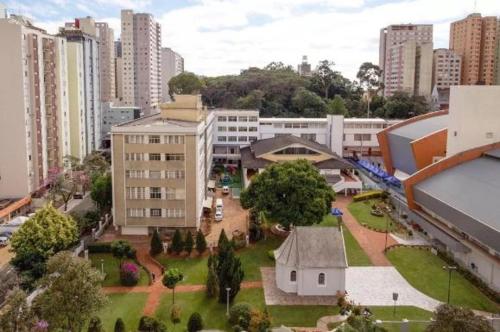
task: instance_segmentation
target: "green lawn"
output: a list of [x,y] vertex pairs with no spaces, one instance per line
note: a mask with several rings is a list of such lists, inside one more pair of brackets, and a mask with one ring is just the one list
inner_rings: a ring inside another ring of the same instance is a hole
[[[104,270],[106,277],[102,284],[104,287],[111,286],[120,286],[119,267],[119,260],[110,254],[106,254],[90,254],[89,257],[91,261],[93,266],[100,271],[101,269],[101,259],[103,260],[104,266]],[[141,267],[140,277],[138,285],[149,285],[149,278],[146,271]]]
[[[447,264],[443,260],[426,250],[411,248],[398,248],[392,250],[387,253],[387,257],[397,269],[407,280],[411,285],[424,293],[443,302],[447,302],[448,282],[449,275],[447,271],[442,268]],[[450,304],[492,312],[499,312],[499,306],[492,301],[487,297],[477,288],[457,272],[452,272],[451,289],[451,295]]]
[[[347,253],[348,265],[351,266],[370,266],[372,265],[370,260],[358,243],[347,227],[343,226],[344,239]],[[325,215],[322,222],[317,226],[321,226],[328,227],[326,226],[334,227],[338,227],[338,222],[337,217],[330,215]]]
[[[273,266],[274,262],[268,257],[267,252],[278,248],[283,240],[273,236],[269,236],[266,240],[263,240],[251,245],[248,247],[237,251],[238,258],[240,257],[245,273],[245,281],[250,281],[261,280],[260,266]],[[205,284],[207,271],[207,257],[196,258],[179,258],[161,255],[156,258],[166,268],[179,268],[184,274],[184,280],[180,283],[185,284]]]
[[[231,327],[228,325],[226,315],[226,305],[218,303],[216,299],[207,299],[204,292],[192,292],[190,293],[176,293],[176,302],[182,309],[182,316],[180,326],[176,328],[181,330],[186,326],[189,316],[194,312],[198,312],[202,316],[204,323],[205,329],[219,329],[230,331]],[[291,326],[315,326],[318,319],[323,316],[328,315],[333,315],[338,313],[338,308],[334,306],[268,306],[267,308],[272,321],[272,326],[278,326],[282,325]],[[234,303],[245,302],[261,310],[265,307],[263,293],[263,289],[245,289],[240,291]],[[172,297],[171,293],[162,297],[161,301],[156,313],[156,317],[167,323],[169,331],[174,329],[169,319]]]
[[148,295],[145,293],[127,293],[123,294],[114,294],[108,295],[109,303],[100,311],[98,315],[101,319],[105,331],[113,331],[116,320],[120,318],[124,321],[127,332],[131,332],[137,330],[139,320],[142,315],[143,309]]
[[[393,307],[369,307],[373,314],[373,319],[377,320],[377,319],[385,321],[402,321],[403,319],[423,321],[428,320],[432,317],[432,312],[427,311],[416,307],[408,306],[397,306],[396,309],[396,314],[394,315]],[[410,324],[410,332],[424,332],[427,325],[428,324],[415,322]],[[390,332],[400,332],[400,324],[386,323],[382,325]]]
[[[376,200],[365,200],[367,201],[353,202],[348,205],[348,209],[360,224],[365,224],[380,231],[385,232],[387,225],[387,216],[385,215],[381,217],[375,216],[370,213],[372,205],[378,201]],[[389,219],[389,231],[392,231],[396,229],[395,225]]]

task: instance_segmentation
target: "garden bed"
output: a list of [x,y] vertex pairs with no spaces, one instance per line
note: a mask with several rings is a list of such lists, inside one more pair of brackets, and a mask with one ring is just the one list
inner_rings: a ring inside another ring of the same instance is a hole
[[[101,260],[103,260],[104,272],[106,276],[102,284],[104,287],[115,286],[121,286],[120,275],[119,260],[110,254],[104,253],[96,253],[92,254],[89,254],[89,258],[92,262],[92,266],[101,272]],[[138,265],[140,269],[139,281],[138,281],[137,285],[144,286],[149,285],[149,279],[148,272],[143,268]],[[127,258],[124,262],[129,262],[133,263],[137,265],[135,261]]]

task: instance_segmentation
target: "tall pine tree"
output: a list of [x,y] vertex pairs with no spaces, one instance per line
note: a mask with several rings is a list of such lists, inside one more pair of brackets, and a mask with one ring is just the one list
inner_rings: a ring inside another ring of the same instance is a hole
[[239,292],[241,283],[244,277],[244,272],[239,258],[235,256],[234,250],[232,245],[228,240],[223,230],[219,239],[219,243],[218,254],[216,264],[216,269],[218,286],[219,298],[220,303],[227,303],[227,288],[230,288],[229,295],[229,302],[232,302],[238,293]]
[[156,229],[153,233],[151,240],[150,247],[150,254],[151,256],[155,256],[159,254],[163,251],[163,244],[159,233]]
[[198,230],[196,236],[196,249],[200,255],[204,253],[207,247],[206,239],[201,230]]
[[185,251],[188,253],[188,257],[190,255],[193,249],[194,243],[193,244],[193,239],[191,231],[187,231],[185,239],[184,244]]
[[175,254],[179,254],[182,252],[184,248],[184,244],[182,238],[182,236],[179,230],[180,229],[177,229],[174,234],[172,241],[171,247],[173,252],[177,253]]

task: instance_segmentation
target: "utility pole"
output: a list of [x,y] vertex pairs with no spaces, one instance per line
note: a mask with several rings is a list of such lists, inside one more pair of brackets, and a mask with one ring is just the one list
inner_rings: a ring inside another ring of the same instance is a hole
[[450,302],[451,284],[451,278],[452,272],[453,270],[457,270],[457,266],[449,265],[445,265],[447,266],[443,266],[443,269],[448,270],[449,274],[448,287],[447,304],[451,303]]

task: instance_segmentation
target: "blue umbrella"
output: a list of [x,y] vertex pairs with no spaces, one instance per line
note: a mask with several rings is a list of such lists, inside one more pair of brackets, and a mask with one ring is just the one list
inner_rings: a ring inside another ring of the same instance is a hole
[[342,216],[343,214],[341,210],[337,208],[331,208],[331,214],[334,216]]

